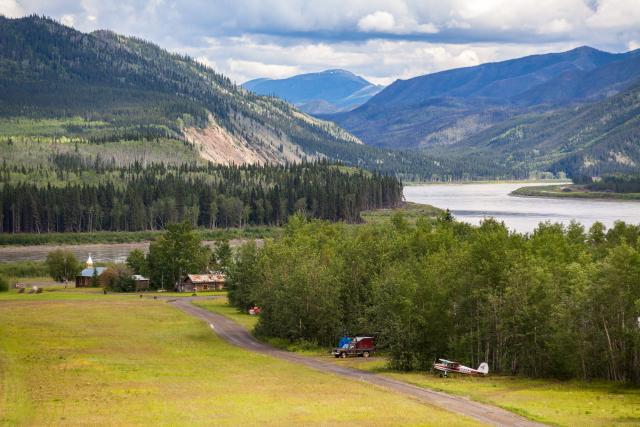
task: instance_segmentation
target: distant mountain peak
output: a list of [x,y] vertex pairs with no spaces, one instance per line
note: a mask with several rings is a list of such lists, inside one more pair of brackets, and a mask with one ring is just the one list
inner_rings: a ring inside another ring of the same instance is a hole
[[565,52],[531,55],[519,58],[442,71],[405,80],[397,80],[357,109],[332,116],[334,120],[368,144],[390,148],[412,148],[425,146],[454,144],[501,121],[530,110],[562,107],[577,103],[595,101],[618,93],[640,78],[640,52],[610,53],[587,46],[581,46]]
[[323,71],[301,74],[281,79],[274,79],[260,78],[245,82],[242,86],[246,89],[261,95],[274,95],[294,104],[303,111],[313,114],[325,114],[351,110],[362,104],[382,89],[382,87],[374,84],[348,70],[340,69],[328,69]]
[[320,72],[317,74],[326,74],[343,75],[345,76],[360,77],[350,71],[342,69],[329,69]]

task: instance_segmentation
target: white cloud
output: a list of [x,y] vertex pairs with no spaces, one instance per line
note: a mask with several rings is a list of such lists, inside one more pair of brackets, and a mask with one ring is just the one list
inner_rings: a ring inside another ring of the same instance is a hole
[[145,38],[171,50],[187,53],[239,82],[256,77],[276,77],[331,68],[345,68],[379,82],[388,83],[396,78],[406,78],[443,69],[511,58],[530,54],[564,50],[581,45],[590,45],[604,50],[622,51],[637,47],[640,40],[640,0],[325,0],[318,2],[303,0],[122,0],[115,2],[96,0],[0,0],[0,12],[13,17],[30,13],[46,14],[84,31],[107,28],[123,34]]
[[25,14],[25,11],[16,0],[0,0],[0,14],[4,15],[4,16],[12,18],[21,16]]
[[394,16],[388,12],[382,11],[377,11],[361,18],[358,22],[358,28],[366,32],[392,32],[396,25]]
[[490,45],[486,44],[445,44],[417,41],[373,39],[362,43],[353,41],[334,43],[302,41],[284,46],[279,44],[273,37],[253,36],[244,36],[240,37],[222,38],[208,38],[206,46],[177,49],[199,59],[203,63],[215,64],[218,71],[228,75],[238,83],[258,77],[282,78],[301,73],[314,72],[332,68],[344,68],[354,72],[377,84],[389,84],[397,78],[407,79],[420,75],[452,68],[476,65],[485,62],[507,59],[537,53],[560,51],[576,47],[570,44],[524,45],[516,44]]
[[67,26],[73,27],[75,23],[75,16],[71,14],[66,14],[61,16],[60,21],[63,24]]
[[276,64],[271,64],[254,61],[250,61],[233,59],[229,59],[227,62],[229,73],[236,75],[252,76],[245,79],[248,79],[256,77],[281,78],[297,74],[299,71],[298,67]]
[[565,19],[564,18],[560,19],[554,19],[548,23],[541,26],[537,31],[542,34],[553,33],[553,34],[558,33],[564,33],[569,31],[572,29],[572,25]]
[[598,2],[597,13],[595,13],[588,18],[587,23],[588,27],[603,29],[623,29],[631,27],[635,27],[636,30],[640,30],[640,3],[636,0],[602,0]]
[[438,26],[430,22],[422,24],[418,24],[413,17],[404,17],[401,22],[397,22],[391,13],[384,11],[377,11],[362,17],[358,22],[357,26],[361,31],[365,32],[399,34],[434,34],[439,32]]
[[427,23],[425,24],[421,24],[416,27],[418,32],[428,34],[434,34],[439,32],[438,28],[435,24],[431,23]]

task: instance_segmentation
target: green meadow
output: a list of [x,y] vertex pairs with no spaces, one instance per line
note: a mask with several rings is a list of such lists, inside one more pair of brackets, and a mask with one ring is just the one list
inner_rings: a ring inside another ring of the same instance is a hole
[[372,386],[344,379],[231,346],[214,335],[207,325],[177,310],[161,300],[141,299],[134,295],[105,295],[95,292],[57,290],[35,295],[5,293],[0,300],[0,425],[15,426],[58,425],[333,425],[343,422],[352,425],[473,425],[473,421]]
[[[468,397],[477,401],[498,406],[534,420],[553,425],[570,426],[619,426],[640,425],[640,389],[626,386],[622,384],[600,381],[594,382],[540,380],[517,377],[490,375],[484,378],[477,377],[457,376],[442,378],[430,372],[401,372],[387,369],[384,355],[366,359],[361,358],[335,359],[327,355],[328,349],[317,349],[312,351],[305,349],[299,351],[312,357],[324,358],[341,365],[389,376],[415,385],[449,393]],[[252,329],[257,321],[257,317],[241,313],[226,303],[225,298],[212,301],[202,301],[197,304],[213,312],[225,315],[237,321],[248,329]],[[289,345],[289,350],[298,350]]]

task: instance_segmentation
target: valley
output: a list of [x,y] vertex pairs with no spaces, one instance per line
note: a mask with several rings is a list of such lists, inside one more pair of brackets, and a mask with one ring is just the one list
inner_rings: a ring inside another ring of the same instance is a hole
[[217,425],[509,426],[640,425],[640,25],[635,3],[607,0],[541,5],[535,2],[392,2],[212,1],[204,7],[187,2],[108,3],[0,0],[0,426],[97,425]]

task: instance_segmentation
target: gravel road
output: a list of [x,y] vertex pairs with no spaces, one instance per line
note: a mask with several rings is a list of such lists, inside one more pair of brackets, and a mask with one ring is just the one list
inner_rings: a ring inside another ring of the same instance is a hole
[[216,314],[190,303],[199,297],[187,297],[168,301],[175,307],[188,314],[207,322],[212,330],[223,339],[232,344],[243,348],[309,367],[317,370],[368,383],[410,396],[422,402],[442,408],[452,412],[466,416],[487,424],[498,426],[519,426],[524,427],[541,426],[545,424],[533,422],[501,408],[475,402],[463,397],[450,395],[416,386],[397,380],[373,373],[345,367],[329,362],[277,349],[257,340],[245,329],[234,321],[222,315]]

